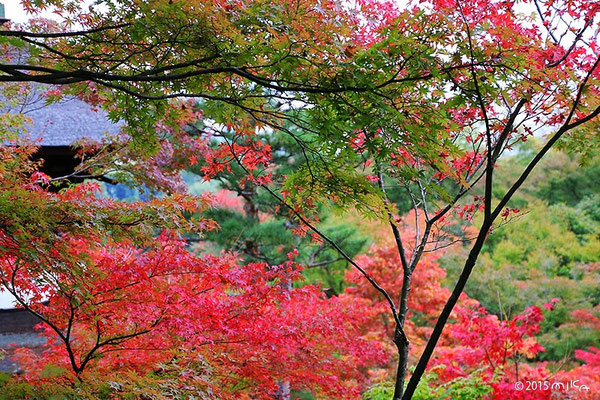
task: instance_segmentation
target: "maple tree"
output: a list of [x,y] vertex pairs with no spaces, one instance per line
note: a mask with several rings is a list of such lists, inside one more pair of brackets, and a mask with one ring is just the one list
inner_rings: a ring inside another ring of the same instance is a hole
[[[392,335],[399,357],[394,399],[411,399],[490,232],[520,212],[508,203],[547,152],[561,140],[600,114],[597,104],[600,55],[597,46],[597,3],[584,0],[526,1],[534,15],[525,14],[515,2],[485,0],[473,2],[434,0],[409,5],[404,11],[387,2],[298,2],[294,3],[162,1],[142,2],[105,1],[104,8],[84,8],[77,2],[49,1],[22,2],[32,12],[36,7],[54,7],[65,23],[34,20],[29,26],[1,31],[2,45],[28,49],[5,51],[0,81],[69,85],[62,89],[108,109],[112,118],[126,120],[125,133],[134,140],[131,149],[157,152],[174,145],[185,150],[189,135],[171,134],[166,140],[156,134],[156,124],[165,115],[174,115],[165,123],[175,132],[181,132],[180,111],[191,107],[169,98],[198,97],[203,103],[201,118],[207,122],[199,131],[195,151],[184,163],[204,159],[203,173],[209,178],[238,163],[254,186],[262,186],[297,218],[347,259],[385,300],[394,324]],[[410,344],[406,333],[411,279],[422,263],[423,254],[455,240],[444,232],[445,221],[451,214],[479,223],[461,274],[440,315],[404,392]],[[319,201],[387,219],[399,254],[402,283],[398,293],[382,285],[311,222],[314,206]],[[548,138],[498,200],[493,200],[495,163],[510,147],[543,129]],[[281,181],[273,182],[270,165],[275,149],[254,138],[260,129],[278,129],[298,141],[303,151],[304,166]],[[413,241],[402,234],[393,204],[389,200],[390,186],[401,186],[409,193],[416,215]],[[574,149],[597,138],[585,131],[575,132],[568,141]],[[218,147],[203,146],[206,137],[220,137]],[[482,186],[481,195],[471,196],[472,188]],[[310,136],[299,138],[297,128]]]
[[[575,351],[575,357],[586,362],[568,371],[561,368],[553,373],[547,362],[539,362],[540,356],[546,349],[539,343],[542,323],[555,312],[556,306],[563,300],[552,299],[540,306],[529,306],[522,312],[510,318],[490,314],[478,301],[463,294],[442,337],[424,379],[414,395],[418,399],[568,399],[593,399],[599,384],[596,368],[596,348]],[[438,265],[439,258],[447,256],[448,249],[434,253],[426,253],[423,260],[424,268],[418,268],[413,276],[415,295],[410,297],[409,313],[406,325],[406,332],[412,344],[410,355],[411,362],[417,359],[426,343],[449,290],[440,285],[446,272]],[[389,336],[393,327],[386,305],[379,295],[357,272],[350,270],[347,274],[347,282],[351,284],[341,297],[348,297],[356,304],[367,302],[369,310],[374,311],[367,326],[382,340]],[[367,253],[356,258],[381,284],[390,289],[390,293],[397,295],[401,291],[402,277],[397,275],[395,267],[400,261],[393,241],[386,239],[371,246]],[[386,386],[387,378],[394,375],[393,366],[389,363],[375,375],[377,384],[365,393],[365,398],[372,400],[386,399],[393,395],[393,386]],[[598,329],[598,318],[594,313],[578,309],[573,315],[594,329]],[[536,382],[536,389],[525,390],[515,386],[515,382]],[[411,236],[410,217],[406,217],[401,234]],[[568,385],[575,381],[582,389]],[[388,347],[387,351],[393,354],[393,349]]]
[[291,261],[276,268],[260,264],[237,265],[234,256],[193,256],[183,244],[164,232],[151,249],[140,249],[119,243],[98,246],[81,239],[70,239],[70,252],[88,260],[85,273],[74,273],[72,266],[66,273],[56,274],[53,280],[32,279],[32,268],[13,257],[2,262],[2,282],[16,297],[21,306],[38,316],[43,323],[39,326],[48,341],[44,354],[38,355],[26,349],[17,350],[17,358],[26,372],[25,379],[40,387],[38,395],[53,385],[66,388],[80,381],[88,384],[73,390],[80,396],[99,396],[107,382],[113,387],[112,393],[136,393],[167,398],[170,392],[204,394],[224,398],[266,398],[277,391],[277,382],[286,379],[296,389],[308,388],[314,393],[333,398],[355,398],[364,378],[357,367],[382,362],[384,356],[378,344],[363,336],[358,328],[363,316],[335,299],[325,299],[319,288],[308,286],[289,292],[284,286],[272,282],[299,278],[299,271]]
[[[124,203],[98,197],[96,184],[79,184],[56,193],[48,190],[50,178],[38,172],[30,157],[33,147],[4,146],[2,150],[2,210],[13,214],[11,219],[3,217],[0,233],[0,282],[15,298],[17,304],[40,319],[39,329],[47,341],[43,354],[26,349],[16,349],[16,358],[26,373],[22,379],[31,384],[25,387],[19,379],[3,383],[2,394],[18,398],[42,398],[56,394],[98,398],[137,395],[167,398],[175,393],[202,393],[220,398],[265,398],[276,393],[279,382],[286,381],[298,390],[306,389],[330,398],[355,398],[367,378],[360,370],[384,362],[387,357],[380,345],[362,331],[363,312],[335,298],[328,300],[317,286],[308,286],[290,291],[287,283],[299,279],[301,269],[291,259],[280,265],[252,264],[240,265],[236,256],[231,254],[196,256],[188,250],[177,232],[203,231],[214,227],[212,222],[204,219],[187,220],[182,214],[199,211],[209,203],[209,198],[175,197],[140,203]],[[171,227],[156,237],[152,228],[156,226]]]
[[[206,179],[210,177],[209,183],[218,185],[218,208],[209,211],[205,216],[214,219],[222,229],[210,233],[197,240],[202,241],[209,241],[221,248],[238,251],[249,261],[261,261],[276,265],[286,259],[286,253],[296,248],[302,250],[296,259],[306,267],[305,276],[314,272],[317,268],[323,270],[328,279],[326,283],[332,291],[337,291],[347,263],[326,243],[317,243],[308,235],[295,235],[294,231],[302,228],[298,223],[280,203],[277,199],[259,188],[252,180],[246,178],[246,171],[233,163],[224,166],[224,170],[207,176],[206,171],[211,165],[205,160],[198,160],[198,163],[188,170]],[[271,182],[281,182],[287,176],[296,172],[303,165],[302,150],[296,141],[283,132],[260,132],[253,138],[274,149],[269,166]],[[334,221],[333,216],[328,215],[327,208],[323,207],[315,215],[324,230],[350,257],[354,257],[367,240],[342,220]],[[216,148],[222,147],[221,137],[214,137],[209,145]],[[234,140],[235,133],[230,132],[221,133],[230,141]],[[204,122],[200,120],[194,125],[196,129]]]
[[[385,341],[394,330],[393,321],[378,293],[355,269],[348,272],[346,293],[332,299],[325,299],[319,288],[309,286],[291,291],[276,283],[298,278],[300,272],[292,261],[274,269],[262,263],[239,266],[235,257],[194,256],[173,236],[165,232],[143,248],[113,241],[98,243],[88,239],[64,236],[62,252],[51,252],[42,265],[51,276],[31,265],[17,247],[3,247],[2,282],[26,308],[46,321],[39,327],[49,340],[47,350],[41,355],[22,348],[16,355],[25,370],[26,387],[17,381],[3,387],[3,393],[22,398],[38,398],[58,393],[91,397],[109,395],[152,395],[159,398],[168,393],[206,393],[220,398],[269,397],[276,391],[279,380],[284,379],[296,388],[310,387],[312,393],[329,398],[355,398],[368,379],[362,368],[393,369],[389,362],[394,351]],[[474,398],[485,393],[500,398],[540,398],[558,393],[547,390],[521,393],[513,388],[516,379],[547,380],[552,376],[543,366],[530,366],[519,361],[519,357],[533,358],[541,349],[533,337],[538,331],[541,318],[540,308],[532,307],[509,321],[502,321],[478,307],[477,303],[464,297],[433,361],[431,374],[424,381],[429,398]],[[406,331],[413,345],[413,360],[425,345],[435,319],[450,291],[439,286],[445,272],[436,265],[440,252],[425,252],[420,267],[416,270]],[[383,240],[356,260],[395,297],[401,292],[403,279],[395,270],[400,261],[393,239],[377,234]],[[564,380],[579,379],[581,384],[596,388],[594,349],[576,351],[576,355],[588,364],[556,375]],[[43,181],[23,181],[38,196],[56,196],[43,188]],[[415,215],[403,217],[402,236],[413,237]],[[83,185],[73,194],[67,190],[59,193],[68,202],[86,193],[95,188]],[[577,315],[597,328],[599,319],[583,310]],[[22,154],[11,149],[6,155]],[[32,274],[42,274],[33,281]]]

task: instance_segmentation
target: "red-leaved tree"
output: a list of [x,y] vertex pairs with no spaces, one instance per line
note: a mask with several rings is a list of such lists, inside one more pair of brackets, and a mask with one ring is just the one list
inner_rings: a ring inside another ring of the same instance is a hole
[[48,340],[42,355],[27,349],[17,350],[17,358],[25,373],[22,378],[34,385],[34,395],[42,396],[54,386],[63,389],[76,384],[87,396],[98,397],[108,382],[115,397],[121,392],[165,398],[176,393],[223,398],[267,398],[277,392],[279,382],[287,382],[296,390],[308,389],[316,395],[331,398],[356,398],[366,383],[366,368],[388,361],[380,343],[366,336],[361,329],[366,317],[360,310],[335,298],[327,299],[318,287],[308,286],[289,291],[288,283],[299,278],[300,269],[291,261],[279,266],[260,264],[239,265],[233,255],[195,256],[187,250],[184,243],[163,232],[150,247],[140,248],[121,242],[105,242],[101,246],[83,238],[65,237],[66,249],[79,265],[75,266],[65,260],[53,259],[52,276],[35,274],[35,268],[17,257],[8,257],[1,262],[1,275],[4,286],[15,295],[20,305],[40,318],[39,332]]

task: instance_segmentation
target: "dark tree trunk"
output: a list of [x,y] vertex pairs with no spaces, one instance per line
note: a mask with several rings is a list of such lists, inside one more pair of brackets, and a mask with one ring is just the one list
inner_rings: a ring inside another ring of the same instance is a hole
[[[484,243],[491,225],[491,221],[485,221],[464,265],[462,272],[453,290],[438,319],[430,338],[401,399],[406,400],[410,400],[414,394],[417,386],[426,369],[428,363],[435,349],[442,332],[453,309],[457,303],[475,265]],[[394,400],[398,399],[394,396]]]
[[407,338],[397,329],[396,329],[393,340],[396,345],[398,352],[399,357],[394,392],[393,400],[399,400],[402,398],[404,387],[405,377],[407,369],[409,349],[409,342]]

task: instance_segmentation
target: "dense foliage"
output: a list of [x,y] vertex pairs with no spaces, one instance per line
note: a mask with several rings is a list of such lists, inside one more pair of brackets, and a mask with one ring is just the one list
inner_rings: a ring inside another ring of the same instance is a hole
[[[39,317],[47,348],[41,355],[24,349],[15,351],[24,374],[7,377],[2,388],[12,397],[178,398],[189,396],[212,398],[357,398],[483,398],[588,397],[598,389],[598,303],[599,205],[595,179],[600,86],[599,5],[591,0],[460,1],[429,0],[401,5],[385,1],[288,1],[100,0],[91,5],[69,0],[23,0],[30,14],[50,9],[60,21],[35,18],[23,25],[8,23],[0,33],[0,81],[3,85],[0,163],[0,277],[3,288],[14,295],[19,306]],[[106,111],[122,132],[97,144],[83,139],[76,145],[80,166],[67,176],[53,177],[40,173],[36,144],[26,141],[31,92],[42,88],[39,103],[61,102],[73,96]],[[89,177],[143,189],[133,202],[100,196],[97,182],[80,182]],[[181,173],[187,169],[217,189],[214,194],[188,195]],[[589,390],[565,390],[561,387],[519,390],[517,383],[577,380]]]

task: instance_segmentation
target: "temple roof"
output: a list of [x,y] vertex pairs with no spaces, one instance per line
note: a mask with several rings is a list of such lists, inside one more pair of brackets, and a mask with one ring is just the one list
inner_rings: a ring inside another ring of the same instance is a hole
[[39,107],[26,113],[33,121],[32,125],[27,126],[28,133],[32,139],[41,138],[41,146],[69,146],[74,142],[83,138],[89,138],[100,141],[106,133],[113,135],[118,133],[120,128],[118,124],[112,123],[108,118],[107,114],[102,110],[94,111],[90,105],[77,98],[70,98],[57,103],[53,103],[46,106]]
[[111,122],[106,112],[102,110],[95,110],[93,106],[76,97],[70,96],[64,98],[57,102],[46,104],[46,98],[43,94],[46,90],[50,90],[54,87],[40,84],[32,84],[24,97],[17,102],[5,99],[4,93],[0,93],[0,101],[4,106],[2,112],[22,113],[32,119],[32,124],[26,125],[26,136],[33,140],[41,139],[41,145],[47,147],[55,147],[68,146],[83,138],[88,138],[99,141],[107,134],[114,135],[120,131],[120,124]]

